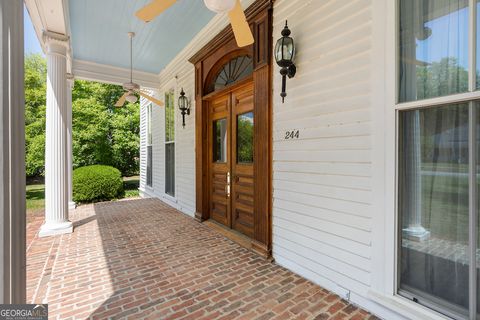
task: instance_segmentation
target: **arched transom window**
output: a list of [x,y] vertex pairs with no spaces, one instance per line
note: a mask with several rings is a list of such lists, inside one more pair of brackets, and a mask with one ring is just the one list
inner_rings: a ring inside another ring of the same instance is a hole
[[243,55],[234,58],[228,61],[220,70],[214,78],[212,91],[220,90],[252,74],[253,72],[253,65],[252,58],[247,55]]

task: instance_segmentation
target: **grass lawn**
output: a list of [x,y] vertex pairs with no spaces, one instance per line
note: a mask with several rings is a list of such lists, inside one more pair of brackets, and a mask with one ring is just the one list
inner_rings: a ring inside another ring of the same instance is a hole
[[[44,184],[34,184],[26,186],[26,197],[27,217],[38,211],[43,210],[45,205],[45,188]],[[130,177],[123,177],[124,182],[125,198],[138,197],[139,195],[138,186],[139,188],[139,176],[134,176]]]
[[124,198],[138,197],[139,195],[139,189],[138,191],[139,185],[139,176],[134,176],[130,177],[123,177],[124,183],[125,196]]
[[43,215],[43,212],[45,204],[45,189],[44,184],[34,184],[26,186],[26,217],[27,223],[30,223],[36,215]]

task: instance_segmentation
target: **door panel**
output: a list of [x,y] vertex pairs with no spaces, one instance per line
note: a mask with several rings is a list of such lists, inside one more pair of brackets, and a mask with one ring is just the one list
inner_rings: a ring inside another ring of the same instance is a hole
[[210,105],[209,131],[210,191],[210,216],[213,220],[253,238],[254,234],[254,138],[254,107],[253,84],[248,84],[221,96],[212,98]]
[[253,237],[254,227],[254,153],[254,135],[254,104],[253,85],[249,85],[232,92],[232,185],[232,228],[250,237]]
[[211,102],[209,128],[210,135],[209,138],[209,147],[210,177],[210,217],[214,220],[229,227],[231,226],[230,201],[228,191],[227,176],[230,171],[230,153],[229,149],[230,141],[230,95],[225,95],[215,99]]

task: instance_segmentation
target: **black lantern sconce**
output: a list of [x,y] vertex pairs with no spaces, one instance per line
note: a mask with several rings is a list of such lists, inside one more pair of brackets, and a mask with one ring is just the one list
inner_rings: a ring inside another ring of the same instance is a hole
[[294,77],[296,73],[296,67],[294,63],[295,53],[295,47],[293,39],[290,36],[291,32],[288,26],[288,22],[287,20],[285,26],[281,33],[282,38],[278,39],[275,48],[275,58],[277,63],[281,68],[280,73],[282,76],[282,90],[281,95],[283,104],[285,96],[287,96],[286,91],[286,75],[290,78]]
[[190,115],[190,105],[188,100],[183,89],[183,87],[180,93],[180,96],[178,100],[178,106],[181,112],[182,116],[182,124],[184,128],[185,126],[185,115]]

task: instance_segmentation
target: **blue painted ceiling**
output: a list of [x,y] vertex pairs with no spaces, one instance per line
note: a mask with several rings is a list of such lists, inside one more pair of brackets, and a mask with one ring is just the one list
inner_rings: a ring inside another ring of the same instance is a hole
[[136,35],[133,41],[133,65],[134,69],[158,74],[193,38],[212,18],[215,14],[207,9],[202,0],[180,0],[154,20],[146,24],[133,14],[151,0],[69,0],[71,37],[74,59],[83,60],[125,68],[129,68],[130,63],[129,42],[127,32],[134,31]]

